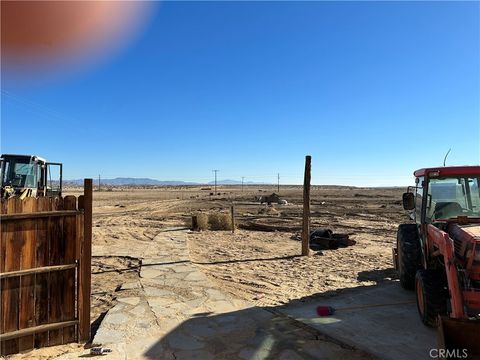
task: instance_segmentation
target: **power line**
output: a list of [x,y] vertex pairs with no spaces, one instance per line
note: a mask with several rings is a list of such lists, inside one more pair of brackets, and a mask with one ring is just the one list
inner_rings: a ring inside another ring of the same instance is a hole
[[73,123],[78,123],[78,120],[67,115],[61,113],[56,110],[41,104],[39,104],[28,99],[17,96],[8,91],[2,89],[1,93],[9,99],[21,104],[23,109],[28,108],[26,109],[33,113],[41,116],[45,116],[51,118],[49,119],[54,119],[59,120],[63,122],[67,121],[70,123],[75,122]]

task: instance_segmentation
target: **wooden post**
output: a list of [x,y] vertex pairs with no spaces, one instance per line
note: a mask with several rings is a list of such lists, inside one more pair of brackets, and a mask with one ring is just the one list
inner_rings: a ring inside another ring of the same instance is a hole
[[305,171],[304,175],[303,198],[303,216],[302,239],[302,256],[309,256],[310,250],[309,251],[310,229],[310,193],[311,171],[311,156],[307,155],[305,159]]
[[235,209],[233,204],[231,207],[231,213],[232,229],[232,233],[235,233]]
[[79,297],[78,301],[79,321],[79,341],[88,341],[90,337],[90,306],[91,284],[91,256],[92,234],[92,179],[84,179],[84,195],[83,199],[84,217],[84,225],[83,242],[81,246],[80,262],[79,267]]
[[198,222],[198,217],[195,215],[193,215],[192,218],[192,231],[199,231]]
[[[35,307],[35,322],[38,327],[49,322],[49,287],[50,273],[36,274]],[[50,253],[49,243],[48,228],[49,218],[43,218],[38,220],[37,226],[36,243],[36,266],[40,267],[49,266],[49,251]],[[35,347],[44,347],[48,345],[48,332],[43,332],[35,334]],[[45,212],[49,210],[50,206],[50,198],[43,196],[38,198],[37,210],[40,212]]]

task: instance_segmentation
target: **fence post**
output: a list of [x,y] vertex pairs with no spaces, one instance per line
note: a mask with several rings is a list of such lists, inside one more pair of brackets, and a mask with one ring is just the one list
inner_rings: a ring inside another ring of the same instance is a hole
[[79,269],[79,297],[78,301],[79,321],[79,341],[88,341],[90,337],[90,306],[91,284],[91,257],[92,235],[92,179],[84,179],[84,195],[83,199],[84,217],[84,231],[83,242],[81,246],[81,251]]
[[232,203],[231,210],[231,215],[232,229],[232,233],[235,233],[235,209],[233,204]]
[[311,170],[311,156],[307,155],[305,159],[305,171],[304,175],[303,196],[303,216],[302,239],[302,256],[308,256],[310,252],[309,248],[310,236],[310,192]]
[[195,231],[199,231],[198,223],[198,219],[197,215],[193,215],[192,218],[192,229],[190,230]]

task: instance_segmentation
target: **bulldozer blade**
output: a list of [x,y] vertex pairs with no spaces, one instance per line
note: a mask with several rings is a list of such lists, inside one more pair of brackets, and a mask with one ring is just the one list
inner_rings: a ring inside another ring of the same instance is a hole
[[448,359],[451,358],[459,358],[476,359],[480,358],[480,320],[472,320],[454,319],[442,316],[439,320],[439,324],[437,336],[440,358]]

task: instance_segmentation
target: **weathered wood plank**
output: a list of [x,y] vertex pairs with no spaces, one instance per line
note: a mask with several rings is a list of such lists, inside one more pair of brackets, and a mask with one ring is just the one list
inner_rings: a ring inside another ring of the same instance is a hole
[[41,267],[16,271],[0,273],[0,279],[30,275],[36,274],[37,275],[50,272],[68,270],[77,268],[78,265],[75,263],[70,263],[72,264],[58,265]]
[[[77,219],[76,223],[77,227],[76,236],[76,259],[79,266],[77,268],[77,293],[76,295],[77,309],[76,315],[78,319],[83,310],[82,305],[80,305],[81,287],[82,282],[80,265],[81,263],[81,256],[83,244],[84,236],[84,213],[77,215]],[[77,340],[82,341],[86,341],[81,338],[81,326],[80,321],[77,327]]]
[[[76,273],[75,269],[70,269],[63,272],[63,297],[62,295],[63,304],[62,321],[67,321],[75,319],[75,277]],[[76,251],[76,216],[68,216],[64,218],[64,232],[65,252],[64,263],[71,263],[75,261]],[[63,341],[65,343],[73,342],[76,338],[76,329],[75,325],[64,328]],[[76,210],[77,206],[77,200],[75,196],[66,196],[64,199],[64,209],[69,210]]]
[[[49,273],[41,273],[36,275],[35,292],[35,322],[38,327],[49,322]],[[49,265],[48,218],[37,219],[36,244],[36,267],[44,267]],[[48,345],[48,331],[37,333],[34,336],[34,345],[36,348],[43,347]],[[46,197],[38,198],[37,209],[40,212],[48,211],[50,208],[50,200]]]
[[73,325],[74,327],[78,322],[78,320],[71,320],[73,321],[68,321],[48,324],[42,325],[37,326],[16,331],[3,334],[0,335],[0,340],[2,341],[10,339],[14,339],[22,336],[35,334],[36,333],[68,327]]
[[[8,221],[23,220],[21,219],[29,220],[37,218],[60,217],[72,215],[76,215],[79,211],[75,210],[62,210],[60,211],[47,211],[32,213],[33,212],[22,213],[10,214],[0,215],[0,221],[4,222]],[[24,200],[31,199],[33,198],[27,198]]]
[[[35,300],[34,296],[35,284],[35,275],[25,275],[20,278],[20,286],[19,321],[19,330],[35,326]],[[22,230],[21,234],[23,241],[23,246],[21,249],[21,255],[20,270],[35,268],[36,256],[35,252],[36,248],[36,224],[34,218],[20,223]],[[19,343],[19,351],[25,351],[34,348],[34,338],[32,334],[18,339]],[[22,201],[22,212],[35,212],[37,208],[37,199],[29,197]]]
[[[5,255],[5,248],[4,231],[0,231],[0,272],[4,272],[5,263],[4,265]],[[0,198],[0,214],[6,214],[7,212],[7,200],[2,198],[1,200]],[[0,225],[2,225],[1,221],[0,220]],[[0,320],[1,318],[1,312],[0,314]]]
[[[6,239],[7,233],[4,226],[0,220],[0,273],[5,272],[5,263]],[[4,320],[3,322],[4,316],[3,299],[2,301],[3,295],[2,290],[5,286],[3,280],[0,284],[0,334],[4,332]],[[6,199],[1,198],[0,201],[0,213],[4,215],[7,211],[7,203]],[[0,354],[4,354],[3,353],[0,348]]]
[[[53,217],[49,219],[49,224],[48,228],[49,232],[49,265],[60,265],[64,264],[65,248],[63,238],[63,233],[64,217]],[[49,322],[60,322],[62,319],[62,297],[63,293],[62,284],[63,275],[57,272],[50,273],[49,288]],[[59,345],[63,343],[63,329],[58,329],[56,330],[49,331],[49,346],[55,345]],[[63,210],[63,199],[60,197],[54,197],[51,202],[51,209],[49,210],[56,211]]]
[[79,211],[84,210],[84,195],[79,195],[78,200],[78,209]]
[[4,198],[0,199],[0,214],[7,214],[7,199],[2,199]]
[[[3,315],[1,320],[3,332],[9,332],[18,330],[18,318],[19,292],[20,278],[13,278],[7,279],[1,281],[1,292]],[[4,271],[14,271],[20,269],[20,254],[21,242],[17,237],[17,227],[15,223],[2,224],[2,232],[5,232],[4,240],[5,246]],[[1,342],[1,355],[13,354],[18,352],[18,340],[14,339]],[[17,213],[17,208],[20,209],[21,204],[19,199],[15,198],[7,199],[7,214]]]

